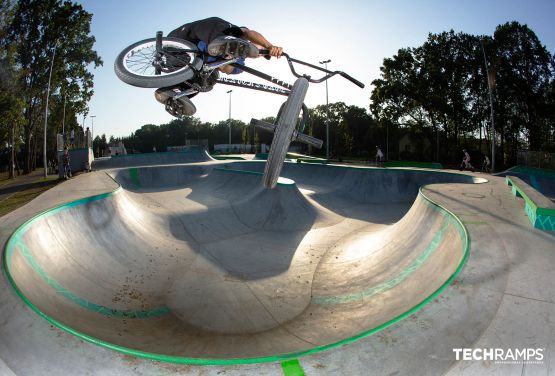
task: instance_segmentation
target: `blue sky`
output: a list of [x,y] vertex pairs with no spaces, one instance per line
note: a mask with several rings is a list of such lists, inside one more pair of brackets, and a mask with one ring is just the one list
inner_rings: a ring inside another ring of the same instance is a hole
[[[329,102],[343,101],[348,104],[368,108],[371,89],[370,82],[379,77],[379,69],[385,57],[392,57],[399,48],[420,46],[426,39],[428,34],[451,30],[479,35],[492,35],[497,25],[514,20],[527,25],[535,32],[551,53],[555,53],[555,29],[552,25],[555,9],[555,0],[533,1],[467,0],[463,1],[437,0],[420,1],[334,0],[229,1],[145,0],[86,0],[80,2],[88,12],[93,13],[92,33],[96,38],[95,48],[104,61],[104,66],[93,70],[95,77],[94,95],[89,105],[89,115],[94,115],[94,133],[125,137],[145,124],[163,124],[173,119],[154,98],[153,89],[136,88],[119,81],[113,70],[114,59],[124,47],[137,41],[154,36],[157,29],[166,33],[187,22],[213,16],[219,16],[239,26],[245,26],[260,32],[272,43],[283,47],[292,56],[312,63],[331,58],[330,69],[344,71],[366,84],[366,89],[361,89],[338,77],[329,80]],[[251,119],[275,115],[285,97],[233,87],[232,100],[232,117],[247,122]],[[193,98],[197,108],[196,116],[203,121],[217,122],[228,118],[228,86],[218,84],[212,91]],[[295,82],[284,60],[250,59],[248,65],[289,82]],[[325,84],[310,85],[305,103],[310,107],[325,103]],[[243,72],[239,77],[245,80],[259,80]],[[91,117],[85,120],[87,126],[91,126]]]

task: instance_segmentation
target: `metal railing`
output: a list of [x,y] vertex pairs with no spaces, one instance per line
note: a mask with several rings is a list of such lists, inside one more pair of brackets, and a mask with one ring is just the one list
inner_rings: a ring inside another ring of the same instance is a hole
[[517,154],[517,163],[519,166],[523,166],[539,168],[550,169],[555,169],[555,153],[551,153],[539,151],[520,150]]

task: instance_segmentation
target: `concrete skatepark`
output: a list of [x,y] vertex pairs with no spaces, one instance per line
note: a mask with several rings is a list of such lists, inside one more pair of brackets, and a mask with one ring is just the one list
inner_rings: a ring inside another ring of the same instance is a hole
[[[96,171],[62,183],[25,206],[0,218],[2,243],[5,248],[0,306],[0,375],[95,374],[109,375],[176,374],[276,375],[293,374],[281,365],[293,358],[307,375],[420,374],[550,374],[554,373],[555,335],[555,235],[531,228],[520,199],[515,198],[501,177],[425,170],[364,168],[287,162],[275,190],[265,190],[260,183],[264,161],[214,161],[203,154],[159,153],[156,158],[103,160]],[[501,364],[485,361],[456,361],[453,348],[530,348],[544,348],[542,364]]]

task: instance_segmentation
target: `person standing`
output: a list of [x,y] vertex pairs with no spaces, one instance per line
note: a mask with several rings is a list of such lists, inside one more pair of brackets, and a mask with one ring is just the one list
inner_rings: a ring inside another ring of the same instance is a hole
[[490,170],[491,163],[489,158],[485,153],[483,156],[483,163],[482,168],[483,172],[489,173],[491,169]]
[[384,159],[384,155],[380,148],[377,145],[376,148],[376,166],[383,166]]
[[71,163],[69,152],[67,148],[67,146],[64,150],[63,158],[62,163],[63,161],[64,177],[65,179],[69,179],[71,176],[72,175],[71,172],[70,161]]

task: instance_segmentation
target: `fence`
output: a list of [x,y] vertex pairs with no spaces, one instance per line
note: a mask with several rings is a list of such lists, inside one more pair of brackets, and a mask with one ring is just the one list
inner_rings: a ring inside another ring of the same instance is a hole
[[555,153],[551,153],[536,151],[520,150],[522,151],[518,151],[517,158],[517,163],[519,166],[523,166],[539,168],[550,169],[555,169]]

